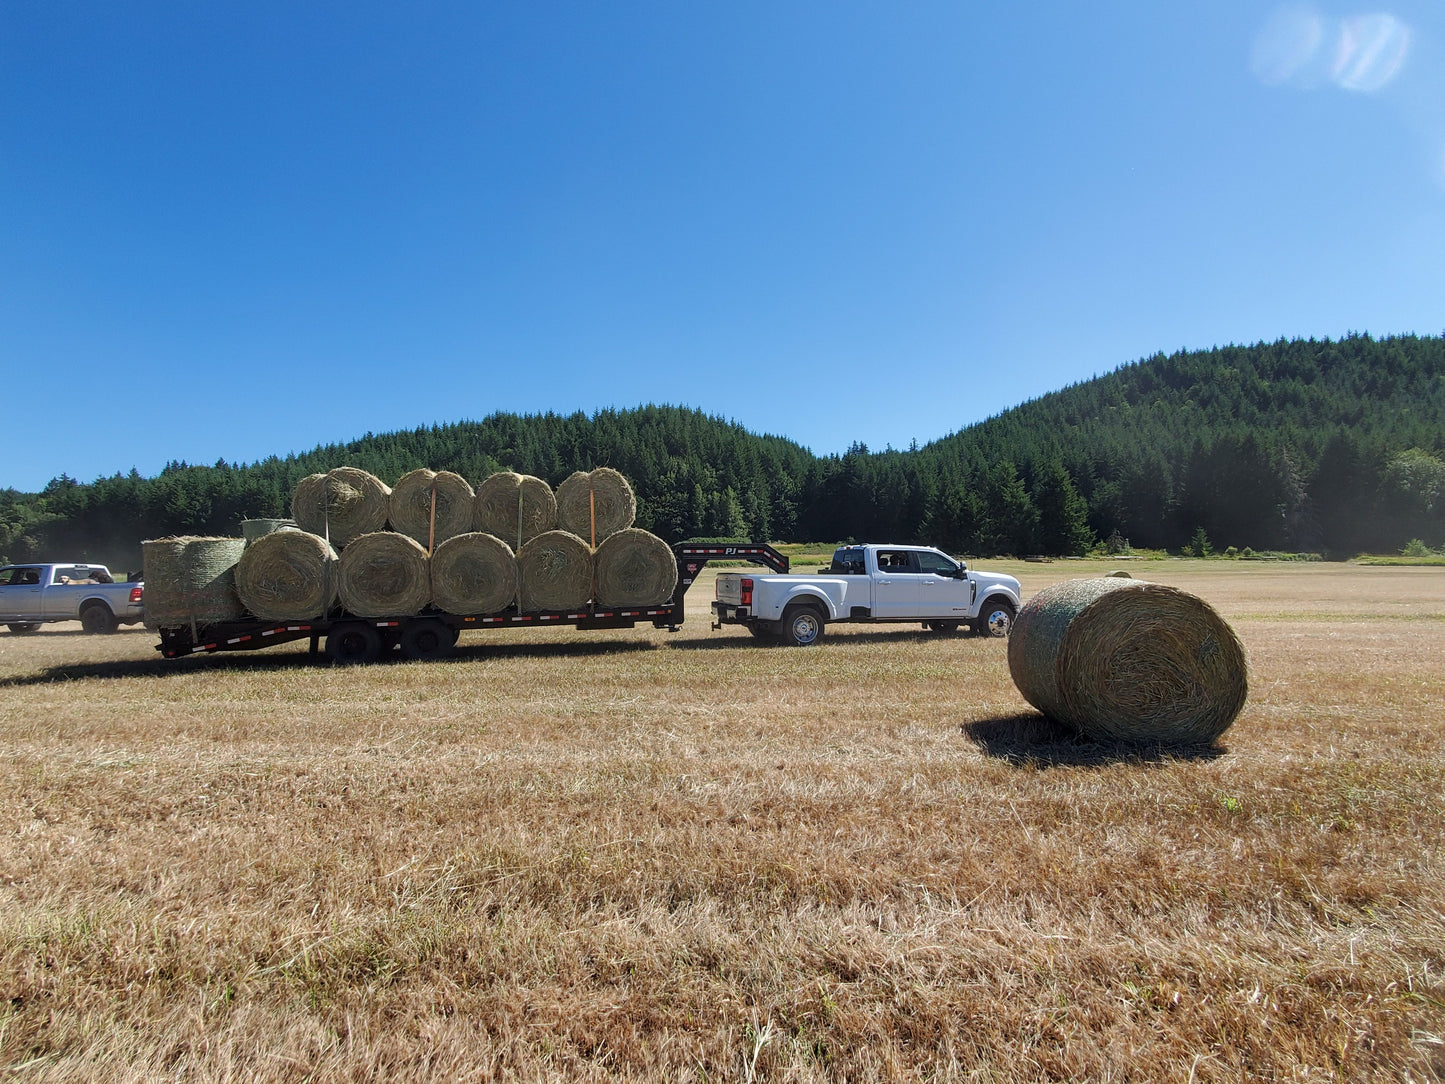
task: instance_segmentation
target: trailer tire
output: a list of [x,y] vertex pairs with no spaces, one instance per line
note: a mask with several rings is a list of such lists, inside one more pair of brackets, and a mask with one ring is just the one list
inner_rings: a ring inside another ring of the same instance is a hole
[[972,627],[975,634],[980,636],[998,638],[1007,638],[1011,632],[1016,612],[1012,603],[1001,597],[993,597],[986,601]]
[[782,640],[791,646],[805,647],[814,645],[823,637],[825,625],[825,617],[817,606],[807,603],[794,603],[786,608],[780,625]]
[[753,637],[762,641],[772,641],[777,639],[777,634],[770,624],[758,623],[752,623],[746,626]]
[[961,624],[956,621],[930,621],[924,623],[926,628],[930,631],[937,633],[944,633],[949,634],[957,632]]
[[346,665],[375,662],[382,656],[383,640],[380,632],[375,625],[362,621],[342,621],[332,625],[326,636],[326,652],[334,662]]
[[114,633],[118,626],[118,620],[106,604],[100,602],[94,602],[85,606],[79,613],[79,619],[85,633],[102,635]]
[[40,628],[40,623],[11,623],[6,626],[12,634],[21,634],[33,632]]
[[400,633],[400,644],[403,655],[410,660],[426,660],[444,658],[452,654],[457,638],[455,630],[439,619],[433,618],[420,618],[406,623]]

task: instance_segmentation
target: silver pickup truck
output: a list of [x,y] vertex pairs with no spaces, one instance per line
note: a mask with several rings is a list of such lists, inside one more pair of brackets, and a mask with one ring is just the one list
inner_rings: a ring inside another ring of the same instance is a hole
[[816,643],[828,622],[917,622],[936,632],[953,632],[966,625],[979,636],[1006,637],[1021,604],[1020,581],[1009,575],[971,571],[966,565],[931,547],[869,544],[839,547],[828,569],[813,575],[719,572],[713,609],[715,627],[730,623],[743,625],[760,638],[779,638],[797,647]]
[[23,564],[0,567],[0,623],[6,624],[12,633],[34,632],[42,623],[79,620],[87,633],[113,633],[120,624],[135,624],[143,620],[143,585],[139,583],[115,583],[106,566],[81,563]]

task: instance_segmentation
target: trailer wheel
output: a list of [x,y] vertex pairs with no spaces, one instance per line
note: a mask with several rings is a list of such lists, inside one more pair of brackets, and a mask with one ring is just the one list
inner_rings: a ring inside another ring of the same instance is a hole
[[40,623],[11,623],[6,625],[11,633],[20,634],[34,632],[40,628]]
[[758,623],[753,623],[746,626],[753,637],[762,641],[771,641],[776,639],[777,635],[773,628],[769,625]]
[[118,621],[108,606],[100,602],[94,602],[84,608],[79,615],[79,619],[85,632],[91,634],[108,634],[116,632]]
[[374,662],[381,657],[383,642],[380,632],[374,625],[359,621],[336,622],[326,636],[326,651],[333,661],[342,664],[354,664]]
[[960,623],[956,621],[931,621],[925,623],[925,627],[930,631],[937,633],[945,633],[950,634],[956,632],[960,626]]
[[456,642],[456,631],[442,621],[435,618],[420,618],[405,624],[400,632],[400,646],[405,657],[414,660],[422,660],[442,658],[451,654]]
[[986,601],[973,625],[973,630],[977,635],[998,638],[1007,638],[1011,632],[1016,610],[1007,599],[996,597]]
[[814,606],[810,604],[795,603],[786,608],[781,623],[783,641],[792,646],[804,647],[813,645],[823,636],[825,621],[822,613]]

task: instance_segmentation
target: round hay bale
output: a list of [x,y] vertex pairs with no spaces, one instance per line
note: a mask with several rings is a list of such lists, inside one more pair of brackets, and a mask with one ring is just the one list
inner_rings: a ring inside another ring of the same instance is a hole
[[649,606],[659,605],[670,598],[678,580],[677,560],[670,546],[659,537],[639,528],[627,528],[608,536],[597,549],[594,556],[597,604],[608,607]]
[[543,533],[528,541],[517,554],[519,610],[526,613],[572,610],[585,606],[592,594],[593,570],[592,550],[583,539],[567,531],[555,530]]
[[336,604],[338,593],[335,551],[318,535],[291,529],[272,532],[248,544],[236,568],[236,587],[239,598],[248,611],[258,618],[276,621],[310,620],[327,614]]
[[485,532],[473,532],[454,536],[436,547],[430,562],[432,601],[437,608],[452,614],[493,614],[504,610],[515,601],[517,593],[517,563],[512,549],[499,538]]
[[235,569],[245,550],[245,540],[238,538],[180,536],[142,542],[145,581],[144,622],[147,628],[198,626],[237,620],[244,616],[244,608],[236,592]]
[[423,468],[405,474],[391,491],[389,519],[393,530],[406,535],[433,550],[443,541],[472,530],[475,512],[474,507],[475,494],[470,484],[461,476],[449,471],[436,472]]
[[301,480],[293,493],[292,516],[301,529],[322,536],[339,550],[361,535],[384,530],[390,511],[390,489],[371,473],[352,467],[338,467],[324,474],[313,474]]
[[602,467],[589,472],[575,472],[559,485],[556,493],[558,526],[598,545],[608,536],[632,526],[636,516],[636,500],[630,485],[624,476],[612,468]]
[[557,507],[555,495],[548,483],[539,478],[507,471],[491,474],[476,489],[475,512],[475,526],[478,531],[492,534],[519,548],[532,538],[555,528]]
[[342,552],[337,566],[338,592],[343,608],[355,616],[371,618],[411,616],[418,613],[430,602],[430,582],[426,550],[407,535],[386,531],[363,535],[353,540]]
[[241,520],[241,531],[243,539],[247,545],[266,535],[282,530],[299,530],[294,520],[288,519],[266,518],[255,518]]
[[1040,592],[1019,612],[1009,638],[1008,658],[1011,675],[1022,695],[1040,711],[1095,741],[1201,744],[1212,742],[1234,722],[1247,696],[1247,666],[1243,648],[1230,626],[1206,603],[1190,593],[1164,585],[1108,577],[1066,581]]
[[1108,573],[1107,576],[1112,578],[1133,579],[1132,574],[1124,570],[1115,570]]

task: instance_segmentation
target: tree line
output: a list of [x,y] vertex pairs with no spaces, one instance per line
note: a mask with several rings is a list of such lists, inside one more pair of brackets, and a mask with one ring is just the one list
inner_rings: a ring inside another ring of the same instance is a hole
[[1358,336],[1335,340],[1291,340],[1154,356],[1041,397],[924,446],[874,451],[857,442],[842,454],[819,456],[781,436],[761,435],[695,409],[661,406],[560,415],[493,414],[481,420],[376,435],[251,464],[171,462],[154,478],[131,472],[84,483],[61,475],[36,495],[0,490],[0,556],[9,561],[59,556],[139,568],[141,539],[178,534],[236,535],[241,519],[285,517],[295,484],[305,475],[344,464],[364,468],[390,483],[417,467],[452,470],[476,483],[496,470],[516,470],[558,483],[574,470],[608,465],[628,475],[639,497],[638,524],[669,540],[703,537],[835,542],[847,539],[933,543],[954,552],[982,555],[1075,555],[1106,542],[1173,551],[1194,545],[1345,554],[1397,551],[1413,539],[1445,546],[1445,338]]

